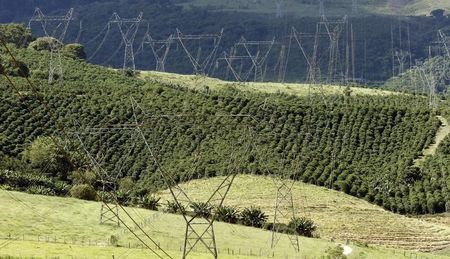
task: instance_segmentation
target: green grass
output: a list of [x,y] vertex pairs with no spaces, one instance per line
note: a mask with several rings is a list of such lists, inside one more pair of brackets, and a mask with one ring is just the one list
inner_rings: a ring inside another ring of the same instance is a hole
[[433,143],[426,148],[423,152],[423,156],[422,156],[415,160],[415,165],[420,166],[425,160],[427,156],[432,156],[436,153],[437,149],[440,144],[445,138],[446,136],[450,134],[450,126],[446,118],[445,118],[441,116],[437,116],[437,118],[442,122],[441,126],[437,132],[435,137]]
[[[450,7],[450,3],[446,0],[414,0],[405,4],[401,2],[396,9],[391,3],[396,2],[395,0],[358,0],[358,8],[360,14],[381,14],[422,15],[428,15],[432,10],[440,8],[448,10]],[[275,0],[243,0],[231,1],[209,0],[192,0],[182,4],[187,7],[203,7],[207,6],[217,8],[218,10],[231,11],[252,12],[257,13],[272,14],[276,12]],[[318,0],[310,1],[286,0],[285,8],[288,13],[298,16],[319,16]],[[348,15],[352,13],[352,0],[325,0],[325,10],[326,14],[331,16],[342,15]]]
[[[241,83],[225,81],[219,79],[202,76],[188,75],[150,71],[141,71],[139,75],[140,78],[158,82],[176,84],[189,88],[203,91],[207,89],[214,90],[223,90],[231,87],[243,91],[256,91],[266,93],[281,93],[299,96],[306,96],[309,94],[322,94],[326,95],[343,93],[345,87],[336,85],[315,85],[292,83],[282,83],[260,82]],[[351,87],[351,95],[364,95],[375,96],[396,94],[400,93],[390,91],[358,87]]]
[[[41,258],[56,256],[63,258],[111,258],[113,253],[116,257],[127,255],[131,258],[156,258],[146,250],[135,247],[139,244],[136,240],[123,226],[105,225],[98,224],[98,218],[100,203],[79,200],[68,198],[50,197],[0,190],[0,252],[0,256],[36,257]],[[270,254],[269,248],[270,232],[242,226],[216,223],[215,228],[218,246],[220,250],[221,258],[252,258]],[[132,215],[141,222],[148,233],[159,242],[161,246],[177,259],[181,254],[179,250],[182,243],[185,224],[181,216],[133,208],[126,208]],[[353,251],[349,258],[409,258],[410,252],[401,251],[373,246],[368,247],[350,244]],[[334,247],[337,243],[321,239],[300,238],[301,250],[300,256],[309,258],[320,257],[328,247]],[[280,241],[279,245],[274,252],[276,258],[297,258],[293,254],[288,240],[285,236]],[[108,238],[112,235],[118,236],[120,248],[108,246]],[[209,258],[208,254],[196,250],[190,258]],[[418,253],[418,255],[430,258],[441,258],[435,255]],[[238,178],[237,184],[242,183],[244,178]],[[228,255],[228,251],[233,251],[235,255]],[[14,240],[6,240],[10,235]],[[235,254],[240,251],[241,257]],[[238,184],[235,189],[240,188]],[[249,256],[250,252],[254,255]]]
[[[410,249],[418,249],[424,251],[437,251],[450,247],[450,227],[445,224],[426,222],[416,219],[392,213],[365,201],[333,190],[297,182],[293,188],[294,202],[299,216],[305,216],[314,220],[319,226],[319,232],[320,236],[327,239],[344,240],[349,239],[365,243]],[[254,206],[262,208],[269,216],[269,222],[274,214],[273,209],[276,191],[273,179],[259,176],[238,176],[224,204],[236,206],[240,208]],[[183,189],[195,200],[205,200],[219,183],[220,178],[197,180],[181,185]],[[170,199],[168,192],[162,192],[161,196],[165,199]],[[283,220],[288,223],[288,217]]]

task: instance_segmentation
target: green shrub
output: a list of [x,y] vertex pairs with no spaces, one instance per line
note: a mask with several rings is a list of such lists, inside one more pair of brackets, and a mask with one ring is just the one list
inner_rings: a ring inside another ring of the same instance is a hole
[[235,207],[229,206],[221,206],[216,209],[216,219],[219,221],[221,221],[234,224],[238,222],[239,218],[239,212]]
[[78,184],[76,185],[75,185],[71,188],[70,193],[73,198],[76,198],[86,200],[96,200],[96,196],[97,196],[95,189],[90,185],[86,184]]
[[147,195],[149,196],[145,196],[142,201],[142,207],[148,209],[157,211],[160,206],[161,206],[159,202],[160,200],[160,198],[157,198],[153,196]]
[[262,228],[265,224],[267,220],[268,216],[259,208],[253,207],[249,207],[251,208],[246,208],[241,212],[240,216],[240,220],[243,225],[256,227],[258,228]]
[[344,255],[343,254],[344,250],[342,246],[338,245],[339,246],[332,247],[328,247],[326,251],[325,250],[326,256],[326,258],[333,259],[343,259],[348,258]]
[[[180,206],[175,202],[169,201],[167,201],[166,208],[165,207],[165,212],[169,213],[178,214],[184,214],[186,212],[186,208],[182,205],[180,203]],[[180,207],[181,206],[181,209]]]
[[74,59],[79,59],[83,60],[86,59],[86,52],[85,54],[84,46],[80,44],[68,44],[63,47],[61,53],[65,56]]
[[65,149],[65,145],[63,144],[61,139],[54,137],[37,137],[32,143],[24,152],[22,157],[27,161],[29,161],[32,167],[37,169],[41,172],[46,174],[50,176],[58,176],[60,180],[65,180],[67,178],[67,174],[74,169],[69,152]]
[[63,45],[63,44],[56,39],[52,37],[42,37],[38,38],[29,44],[28,48],[31,49],[38,51],[50,51],[53,49],[61,49]]
[[9,24],[0,24],[0,37],[1,37],[8,43],[14,44],[17,48],[20,48],[28,46],[28,45],[31,41],[33,37],[32,36],[31,30],[27,28],[22,24],[17,24],[11,23]]
[[193,214],[198,217],[206,218],[210,218],[212,213],[212,207],[209,203],[201,202],[193,202],[189,205],[192,210],[193,210]]
[[317,225],[310,219],[308,219],[303,217],[297,218],[299,217],[295,217],[293,218],[292,218],[288,225],[288,228],[292,229],[293,231],[299,235],[307,237],[313,237],[315,232],[317,228]]

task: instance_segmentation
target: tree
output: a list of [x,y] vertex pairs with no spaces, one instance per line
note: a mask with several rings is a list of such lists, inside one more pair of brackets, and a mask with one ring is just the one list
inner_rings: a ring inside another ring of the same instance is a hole
[[253,207],[249,207],[251,208],[246,208],[242,211],[240,216],[242,224],[248,226],[256,227],[259,228],[263,227],[266,222],[267,222],[268,216],[259,208]]
[[201,202],[193,202],[190,204],[190,208],[192,209],[195,216],[205,218],[209,218],[211,217],[212,207],[209,203]]
[[62,54],[67,57],[69,57],[75,59],[79,59],[83,60],[86,59],[86,54],[84,48],[84,46],[80,44],[66,44],[62,49]]
[[28,66],[23,62],[18,60],[13,60],[11,59],[6,62],[0,64],[0,72],[1,74],[5,74],[10,76],[25,77],[29,77],[30,73]]
[[445,10],[441,9],[436,9],[432,11],[431,11],[430,15],[436,18],[440,18],[444,17],[444,14]]
[[97,195],[95,190],[91,185],[87,184],[77,184],[72,187],[70,191],[71,196],[74,198],[86,200],[96,200]]
[[53,49],[59,49],[63,47],[63,44],[59,41],[56,39],[52,37],[42,37],[38,38],[29,44],[28,48],[31,49],[38,51],[50,51]]
[[8,24],[0,24],[0,37],[6,41],[6,43],[10,43],[13,44],[18,48],[20,48],[27,47],[30,42],[31,42],[33,38],[31,32],[31,30],[26,28],[23,24],[19,24],[12,23]]
[[297,218],[299,217],[295,217],[293,218],[292,218],[288,225],[288,228],[292,229],[293,231],[299,235],[307,237],[313,237],[315,232],[317,228],[317,225],[310,219],[308,219],[303,217]]
[[66,150],[60,138],[52,137],[39,137],[32,142],[32,144],[23,152],[23,158],[30,163],[32,167],[38,170],[43,173],[54,177],[58,176],[60,180],[67,180],[68,173],[74,170],[74,167],[71,158],[70,152]]
[[234,224],[238,222],[239,218],[239,214],[238,210],[234,207],[230,206],[221,206],[217,208],[216,213],[216,217],[218,221],[221,221]]

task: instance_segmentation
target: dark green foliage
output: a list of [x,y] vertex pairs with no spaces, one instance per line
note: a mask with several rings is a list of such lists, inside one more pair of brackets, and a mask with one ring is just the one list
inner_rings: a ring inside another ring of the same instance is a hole
[[0,24],[0,36],[6,43],[10,43],[15,45],[18,49],[19,48],[27,47],[30,42],[31,42],[32,38],[31,31],[28,29],[22,24],[16,24],[13,23],[9,24]]
[[238,222],[239,218],[239,212],[236,207],[230,206],[221,206],[216,209],[216,213],[215,215],[217,220],[229,223],[235,224]]
[[212,213],[212,208],[213,208],[209,203],[201,202],[194,202],[189,205],[189,206],[192,210],[194,216],[205,218],[210,218]]
[[167,200],[166,209],[165,207],[165,212],[169,213],[178,214],[182,214],[186,213],[186,208],[182,205],[180,203],[180,207],[176,202],[168,201]]
[[313,237],[314,233],[317,229],[317,225],[310,219],[302,217],[299,218],[297,217],[293,218],[292,218],[288,224],[288,228],[293,229],[296,234],[307,237]]
[[81,199],[86,200],[96,200],[97,194],[95,190],[91,185],[85,184],[76,184],[70,189],[70,193],[73,198]]
[[27,65],[23,62],[18,60],[15,61],[11,59],[9,59],[9,60],[1,64],[2,70],[0,74],[4,73],[10,76],[17,77],[28,77],[30,73],[30,72]]
[[145,196],[142,201],[142,207],[148,209],[157,211],[158,209],[161,205],[159,202],[160,200],[161,199],[153,196],[148,195],[150,196]]
[[67,57],[75,59],[82,59],[82,60],[86,59],[86,54],[84,48],[84,46],[80,44],[67,44],[62,48],[61,53]]
[[256,227],[258,228],[262,228],[265,224],[267,222],[268,216],[259,208],[253,207],[249,207],[251,208],[245,208],[240,214],[240,221],[243,225],[248,226]]
[[74,170],[73,164],[71,160],[70,153],[64,149],[64,145],[61,139],[52,137],[39,137],[34,140],[32,144],[24,151],[23,156],[25,160],[29,161],[32,167],[39,170],[41,172],[53,177],[57,176],[61,180],[66,180],[67,176],[70,171]]
[[[346,96],[341,95],[298,97],[280,94],[269,96],[252,92],[244,93],[234,89],[205,93],[186,89],[177,85],[165,85],[147,82],[131,77],[126,77],[120,72],[88,64],[64,57],[65,71],[64,86],[56,87],[47,86],[46,78],[31,78],[42,90],[42,96],[49,106],[44,106],[39,98],[30,92],[23,78],[17,77],[12,80],[29,93],[19,99],[4,78],[0,79],[1,95],[0,116],[0,154],[12,159],[19,158],[27,145],[40,136],[56,135],[60,122],[70,129],[127,123],[133,123],[132,110],[128,97],[133,97],[151,114],[174,114],[181,113],[204,114],[251,114],[259,121],[255,131],[264,138],[253,153],[247,155],[243,173],[270,174],[277,173],[279,153],[283,152],[289,158],[302,157],[298,169],[290,178],[318,185],[322,185],[342,191],[400,213],[426,213],[430,209],[437,211],[444,209],[448,198],[447,180],[442,172],[437,173],[438,164],[422,169],[422,178],[414,181],[406,173],[423,149],[432,142],[439,124],[433,113],[420,98],[401,95],[371,96]],[[225,127],[221,125],[238,125],[240,121],[230,119],[213,121],[205,127],[177,122],[176,126],[163,118],[148,121],[149,132],[147,136],[158,150],[159,161],[178,181],[226,174],[227,155],[216,155],[208,146],[193,176],[188,168],[192,168],[192,162],[189,158],[205,133],[218,132],[230,140],[242,134],[239,128]],[[130,136],[115,132],[86,137],[86,145],[94,153],[100,150],[105,151],[105,170],[118,171],[118,165],[122,168],[120,176],[130,183],[124,192],[124,199],[129,202],[165,187],[155,164],[141,142],[135,139],[135,150],[132,156],[127,158]],[[48,60],[50,53],[15,49],[14,53],[29,66],[32,75],[41,68],[42,60]],[[49,108],[58,115],[58,122],[49,114]],[[221,154],[227,154],[230,150],[225,144]],[[59,179],[58,175],[47,174],[54,179]],[[138,119],[144,119],[143,114],[138,112]],[[260,108],[268,96],[264,110]],[[74,161],[83,161],[79,156]]]

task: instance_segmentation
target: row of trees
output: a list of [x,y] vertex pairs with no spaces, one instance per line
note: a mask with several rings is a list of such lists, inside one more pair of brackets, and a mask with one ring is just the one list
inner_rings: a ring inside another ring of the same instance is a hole
[[[217,176],[230,173],[226,166],[235,146],[241,160],[239,170],[243,173],[273,175],[282,174],[298,180],[339,190],[370,201],[400,213],[421,213],[430,212],[431,197],[440,204],[448,196],[442,182],[431,187],[433,195],[429,195],[425,189],[414,186],[426,185],[428,171],[414,172],[413,161],[432,140],[440,123],[421,98],[402,95],[368,96],[345,96],[340,94],[323,96],[298,97],[280,94],[243,93],[232,89],[207,93],[191,90],[175,85],[162,85],[122,76],[119,72],[87,64],[77,59],[64,58],[66,73],[64,86],[58,87],[46,86],[45,80],[38,75],[46,68],[47,52],[15,48],[14,53],[29,66],[31,80],[40,86],[45,105],[28,89],[22,77],[15,77],[14,82],[28,94],[19,99],[4,80],[0,81],[2,101],[0,107],[0,144],[2,156],[23,161],[27,171],[37,172],[57,181],[74,184],[73,173],[90,167],[83,163],[83,152],[78,144],[73,146],[71,151],[80,155],[74,159],[82,164],[68,170],[49,170],[65,163],[57,157],[49,160],[60,165],[48,168],[27,158],[34,146],[40,144],[36,137],[61,135],[61,140],[76,143],[76,138],[57,129],[62,125],[69,131],[83,132],[86,128],[134,123],[133,110],[127,97],[132,97],[144,107],[146,113],[154,115],[171,114],[204,114],[197,121],[187,118],[178,120],[156,117],[150,118],[138,109],[136,116],[147,125],[144,133],[156,152],[158,161],[174,179],[181,182],[196,178]],[[165,187],[154,163],[141,138],[133,137],[132,132],[110,131],[108,133],[82,134],[83,142],[90,152],[102,158],[102,167],[121,178],[128,177],[134,187],[126,196],[138,198]],[[251,114],[255,120],[247,118],[211,117],[218,114]],[[243,125],[250,125],[257,137],[248,138],[242,134]],[[252,140],[253,148],[248,152],[238,143],[240,139]],[[421,209],[417,211],[413,196],[424,197],[418,199]],[[280,168],[280,162],[287,164]]]

